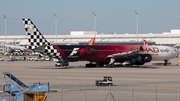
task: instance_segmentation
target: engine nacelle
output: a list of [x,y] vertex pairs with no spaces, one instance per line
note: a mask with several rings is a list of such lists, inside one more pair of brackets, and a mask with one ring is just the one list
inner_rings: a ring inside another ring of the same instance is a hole
[[142,56],[141,55],[137,55],[136,60],[137,61],[142,61]]
[[152,56],[149,54],[141,54],[142,58],[143,56],[143,61],[146,62],[150,62],[152,60]]
[[144,62],[149,62],[153,59],[152,58],[150,54],[141,54],[137,55],[135,63],[132,63],[136,65],[142,65],[146,63]]
[[137,62],[136,61],[133,57],[131,60],[132,65],[133,64]]

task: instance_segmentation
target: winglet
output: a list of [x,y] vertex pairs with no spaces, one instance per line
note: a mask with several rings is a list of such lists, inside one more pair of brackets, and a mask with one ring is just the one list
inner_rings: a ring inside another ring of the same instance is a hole
[[93,37],[89,43],[88,45],[93,45],[95,40],[95,37]]
[[143,51],[144,50],[142,46],[140,46],[140,51]]

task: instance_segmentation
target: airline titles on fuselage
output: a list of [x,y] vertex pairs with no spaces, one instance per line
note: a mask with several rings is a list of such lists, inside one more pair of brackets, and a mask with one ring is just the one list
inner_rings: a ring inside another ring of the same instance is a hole
[[[151,47],[153,48],[145,48],[143,52],[145,52],[150,53],[148,52],[155,53],[160,53],[158,52],[165,53],[169,53],[171,51],[167,48],[164,48],[160,49],[156,47]],[[140,49],[136,47],[132,47],[131,46],[130,51],[136,51]]]
[[[162,48],[160,49],[156,47],[148,47],[144,48],[144,49],[143,53],[147,53],[153,56],[157,56],[159,52],[164,53],[169,53],[170,51],[170,49],[166,48]],[[70,53],[68,57],[71,58],[78,58],[79,56],[79,52],[82,51],[86,51],[87,54],[91,54],[91,51],[98,51],[93,49],[93,48],[86,47],[85,50],[81,50],[81,48],[73,48],[72,52]],[[139,47],[131,47],[129,51],[138,51],[139,49]],[[116,52],[120,51],[120,49],[119,51],[116,47],[115,50]]]

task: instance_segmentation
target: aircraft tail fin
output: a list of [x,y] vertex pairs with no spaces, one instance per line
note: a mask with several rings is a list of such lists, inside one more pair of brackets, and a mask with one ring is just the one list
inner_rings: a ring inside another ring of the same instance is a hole
[[144,44],[144,45],[148,45],[147,41],[145,39],[143,40]]
[[37,52],[39,52],[44,55],[49,55],[47,56],[53,57],[59,59],[66,59],[66,57],[59,47],[55,45],[49,43],[43,36],[36,27],[30,19],[23,19],[23,21],[25,28],[26,33],[28,37],[28,42],[29,40],[30,45],[26,46],[26,48],[33,50]]
[[30,19],[23,19],[23,21],[25,28],[26,33],[28,37],[28,40],[30,44],[31,45],[26,48],[30,49],[36,49],[34,48],[39,47],[43,45],[50,45],[50,44],[43,36],[36,27]]
[[95,40],[95,37],[93,37],[89,43],[88,45],[93,45]]

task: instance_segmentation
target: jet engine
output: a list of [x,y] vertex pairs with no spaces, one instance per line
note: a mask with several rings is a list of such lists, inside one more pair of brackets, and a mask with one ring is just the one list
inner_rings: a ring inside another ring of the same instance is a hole
[[150,54],[139,54],[135,57],[136,59],[135,63],[132,64],[138,65],[142,65],[146,63],[144,62],[149,62],[153,59],[152,58]]
[[150,62],[152,60],[152,56],[149,54],[141,54],[143,59],[143,61],[148,62]]
[[141,61],[142,60],[142,56],[141,55],[137,55],[136,60],[137,61]]

